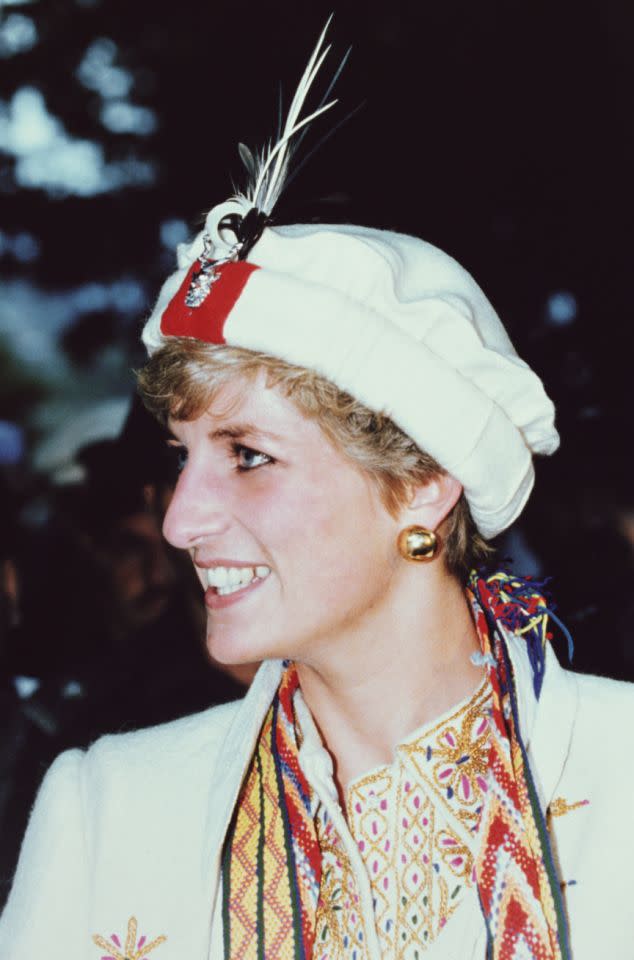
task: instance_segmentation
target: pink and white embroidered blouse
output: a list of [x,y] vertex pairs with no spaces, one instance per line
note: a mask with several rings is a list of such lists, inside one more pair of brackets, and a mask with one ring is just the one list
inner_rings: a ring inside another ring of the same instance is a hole
[[[369,928],[372,924],[383,957],[406,960],[459,955],[454,952],[467,928],[482,924],[473,869],[478,840],[477,829],[487,790],[487,761],[491,691],[486,679],[474,694],[431,723],[419,728],[397,746],[392,764],[380,767],[354,780],[346,791],[344,819],[332,776],[332,763],[299,690],[294,703],[301,736],[300,762],[313,790],[317,830],[323,857],[322,881],[317,916],[314,960],[366,960]],[[452,920],[459,913],[463,921]]]

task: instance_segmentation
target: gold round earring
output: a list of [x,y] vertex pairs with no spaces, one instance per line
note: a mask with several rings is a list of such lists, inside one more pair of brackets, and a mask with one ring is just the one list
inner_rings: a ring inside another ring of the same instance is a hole
[[398,535],[397,544],[399,552],[404,559],[414,562],[424,562],[432,560],[437,552],[438,544],[438,538],[434,532],[420,526],[414,525],[403,529]]

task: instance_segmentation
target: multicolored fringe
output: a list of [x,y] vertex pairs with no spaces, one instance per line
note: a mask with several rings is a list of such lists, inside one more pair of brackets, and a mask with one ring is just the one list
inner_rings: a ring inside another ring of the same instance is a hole
[[300,768],[292,699],[298,684],[297,671],[291,666],[284,674],[281,685],[265,720],[225,844],[223,856],[223,917],[225,957],[231,960],[310,960],[315,933],[315,918],[321,878],[321,859],[310,801],[309,787]]
[[[473,572],[467,589],[482,648],[482,662],[488,665],[493,695],[492,739],[489,757],[489,796],[479,828],[482,841],[476,868],[478,891],[487,929],[487,957],[491,960],[570,960],[567,926],[547,830],[519,729],[517,697],[511,663],[501,625],[526,640],[536,697],[541,694],[549,618],[554,616],[537,584],[501,572],[485,579]],[[311,960],[321,873],[321,862],[309,786],[299,766],[299,750],[292,700],[299,681],[292,664],[284,673],[280,688],[266,717],[230,826],[223,855],[223,913],[225,960]]]
[[535,694],[539,698],[543,680],[550,611],[544,598],[530,581],[499,572],[486,580],[473,573],[470,578],[468,592],[493,692],[492,738],[489,757],[489,798],[478,830],[482,839],[476,866],[478,892],[487,928],[487,956],[493,960],[568,960],[570,952],[566,919],[543,811],[540,805],[519,727],[517,698],[512,666],[501,625],[526,640],[532,669]]

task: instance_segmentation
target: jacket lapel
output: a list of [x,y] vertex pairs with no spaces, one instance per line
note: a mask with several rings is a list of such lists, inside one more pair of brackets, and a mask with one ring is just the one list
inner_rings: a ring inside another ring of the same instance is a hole
[[575,675],[561,667],[551,646],[547,645],[544,678],[540,698],[536,699],[533,688],[531,667],[526,653],[525,640],[504,629],[515,678],[519,709],[520,731],[527,750],[532,771],[544,814],[553,797],[562,774],[569,751],[578,704],[578,683]]
[[261,727],[279,684],[283,668],[282,661],[273,660],[264,662],[258,671],[228,730],[214,768],[210,773],[211,781],[202,863],[203,882],[208,885],[210,909],[214,903],[218,893],[221,856],[225,837],[242,783],[252,757]]

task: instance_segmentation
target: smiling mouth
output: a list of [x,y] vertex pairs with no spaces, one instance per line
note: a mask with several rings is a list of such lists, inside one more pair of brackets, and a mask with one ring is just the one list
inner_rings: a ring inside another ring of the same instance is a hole
[[225,596],[243,589],[255,582],[263,580],[271,573],[270,567],[263,565],[258,565],[253,567],[236,567],[218,566],[205,569],[204,573],[209,587],[214,589],[219,596]]

